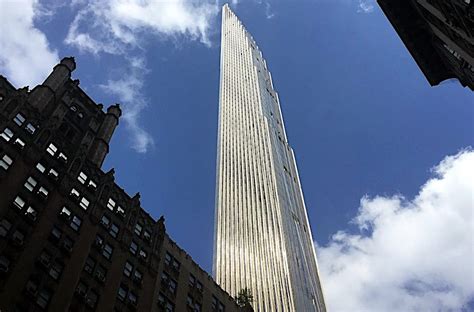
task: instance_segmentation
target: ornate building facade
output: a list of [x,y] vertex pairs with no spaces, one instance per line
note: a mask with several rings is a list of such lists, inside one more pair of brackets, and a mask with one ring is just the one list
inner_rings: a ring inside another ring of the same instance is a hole
[[222,17],[218,146],[216,196],[214,264],[214,275],[218,283],[231,294],[235,296],[242,288],[250,288],[255,299],[254,308],[258,311],[326,311],[319,276],[316,255],[293,150],[288,142],[277,93],[274,89],[270,73],[258,46],[228,5],[223,5]]
[[109,150],[109,144],[121,114],[120,105],[111,105],[105,113],[101,104],[96,104],[79,86],[79,81],[70,78],[76,66],[74,58],[64,58],[42,84],[30,91],[26,88],[17,89],[0,75],[0,311],[9,311],[239,311],[235,301],[179,247],[167,235],[163,218],[155,220],[141,207],[139,194],[130,197],[114,180],[114,170],[103,172],[101,166]]
[[432,86],[437,85],[447,79],[457,78],[463,86],[467,86],[474,91],[474,5],[473,0],[377,0],[380,6],[427,79]]

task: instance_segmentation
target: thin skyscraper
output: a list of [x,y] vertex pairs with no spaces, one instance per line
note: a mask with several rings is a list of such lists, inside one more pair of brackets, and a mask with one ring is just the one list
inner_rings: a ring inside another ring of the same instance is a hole
[[287,139],[278,96],[274,89],[270,73],[259,49],[253,39],[226,3],[222,10],[222,17],[219,116],[215,225],[214,265],[213,269],[216,280],[224,289],[235,297],[242,288],[250,288],[254,297],[253,307],[257,311],[326,311],[318,270],[315,250],[293,151]]

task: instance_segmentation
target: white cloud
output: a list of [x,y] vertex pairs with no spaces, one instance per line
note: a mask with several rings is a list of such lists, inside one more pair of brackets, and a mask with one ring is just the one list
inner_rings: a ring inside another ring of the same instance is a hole
[[275,15],[276,14],[272,12],[271,6],[269,2],[265,2],[265,14],[267,19],[270,19],[274,17]]
[[59,59],[57,51],[51,48],[44,33],[35,27],[34,22],[36,18],[50,15],[51,11],[39,6],[38,2],[33,0],[17,0],[15,1],[2,1],[0,4],[0,19],[1,23],[0,38],[0,71],[14,84],[18,87],[28,85],[32,87],[40,83],[45,79]]
[[65,42],[78,48],[95,54],[102,52],[121,54],[128,48],[135,48],[140,47],[143,34],[151,34],[168,36],[183,36],[192,40],[199,40],[206,44],[210,44],[209,35],[211,23],[219,11],[217,5],[209,3],[184,0],[154,1],[130,0],[90,0],[88,1],[74,1],[74,7],[79,9],[78,13],[70,27]]
[[132,58],[128,59],[129,65],[128,72],[124,72],[121,76],[128,77],[116,80],[108,80],[106,84],[100,86],[104,91],[118,97],[122,104],[125,104],[122,120],[124,120],[128,128],[132,134],[132,148],[141,153],[147,152],[148,148],[154,144],[153,139],[149,133],[144,130],[139,121],[140,114],[147,106],[147,102],[143,95],[143,77],[147,71],[144,59],[142,58]]
[[133,147],[136,151],[144,153],[153,145],[153,138],[141,125],[139,121],[140,115],[147,106],[147,100],[143,95],[143,86],[147,70],[144,68],[145,59],[135,55],[144,55],[146,40],[153,37],[158,38],[182,38],[190,40],[198,40],[206,45],[210,45],[209,36],[212,21],[217,15],[219,11],[217,4],[187,0],[152,1],[134,0],[75,0],[70,7],[78,12],[69,28],[65,43],[74,46],[83,52],[87,52],[96,55],[103,53],[118,55],[124,59],[128,71],[119,80],[110,80],[100,86],[105,91],[116,96],[122,102],[125,122],[132,135]]
[[400,195],[390,197],[380,196],[372,198],[366,196],[361,199],[359,213],[353,221],[359,228],[359,233],[350,233],[341,230],[333,236],[327,246],[318,248],[320,268],[327,303],[330,310],[335,312],[404,311],[456,311],[467,310],[466,305],[474,300],[474,223],[473,215],[474,173],[474,150],[465,150],[454,156],[447,157],[433,169],[434,176],[423,185],[415,198],[408,200]]
[[374,10],[374,0],[358,0],[358,12],[363,13],[372,13]]

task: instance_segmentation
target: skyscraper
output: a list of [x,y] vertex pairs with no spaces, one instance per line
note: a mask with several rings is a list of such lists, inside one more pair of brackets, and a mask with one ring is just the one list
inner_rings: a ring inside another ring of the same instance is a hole
[[270,73],[260,51],[255,42],[228,5],[224,5],[222,12],[221,57],[219,117],[216,197],[214,261],[214,274],[218,283],[233,296],[244,288],[250,288],[254,297],[254,308],[258,311],[326,311],[320,282],[314,246],[293,151],[288,142],[281,113],[278,95],[274,90]]

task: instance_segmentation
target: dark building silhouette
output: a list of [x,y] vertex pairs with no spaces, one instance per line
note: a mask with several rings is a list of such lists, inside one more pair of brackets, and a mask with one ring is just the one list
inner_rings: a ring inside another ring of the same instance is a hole
[[156,221],[141,207],[139,193],[132,197],[114,182],[114,169],[103,173],[101,166],[109,150],[109,143],[121,116],[120,105],[112,105],[104,113],[102,104],[96,104],[79,86],[79,81],[70,78],[76,66],[74,58],[64,58],[42,84],[30,91],[26,88],[17,89],[0,75],[0,311],[239,311],[235,301],[224,291],[181,249],[167,236],[163,217]]
[[474,7],[473,0],[377,0],[380,6],[431,85],[434,86],[447,79],[457,78],[462,85],[474,90]]

